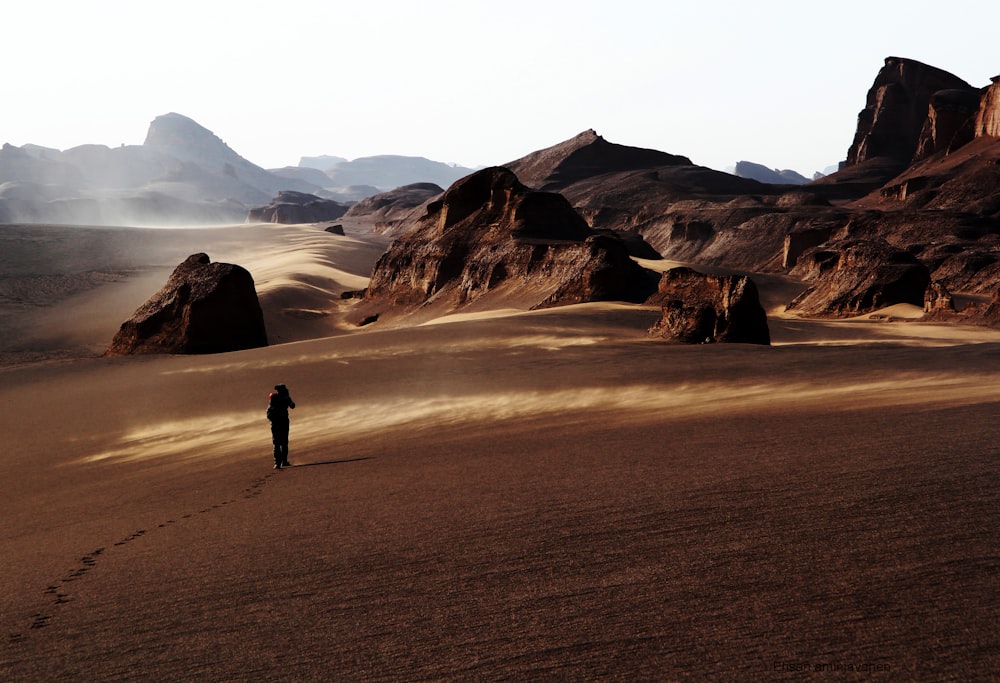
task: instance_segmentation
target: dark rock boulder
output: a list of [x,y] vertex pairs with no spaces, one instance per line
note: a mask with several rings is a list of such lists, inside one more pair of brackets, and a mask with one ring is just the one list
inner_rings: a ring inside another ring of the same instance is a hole
[[924,306],[924,312],[927,316],[934,317],[943,315],[948,316],[955,313],[956,309],[952,295],[947,286],[939,282],[932,282],[925,291]]
[[672,341],[687,343],[745,343],[770,345],[770,338],[766,314],[760,303],[757,288],[748,276],[716,276],[703,274],[686,267],[669,269],[662,274],[657,291],[648,302],[661,304],[663,314],[661,320],[649,330],[651,334]]
[[859,315],[889,306],[904,303],[923,307],[925,292],[931,280],[928,268],[911,253],[893,247],[883,240],[873,239],[855,239],[830,243],[808,250],[801,255],[790,274],[811,283],[809,288],[790,303],[785,309],[805,315],[824,316],[848,316]]
[[319,197],[315,195],[295,191],[285,190],[278,193],[268,206],[250,209],[246,220],[250,223],[274,223],[289,224],[314,223],[339,219],[347,212],[348,207],[336,201]]
[[189,257],[174,270],[164,287],[139,308],[128,321],[123,323],[107,351],[109,355],[164,353],[196,354],[225,352],[267,346],[267,339],[262,312],[250,273],[240,266],[223,263],[211,263],[207,254],[199,253]]
[[490,304],[532,308],[599,300],[643,300],[651,290],[646,271],[630,259],[625,243],[611,235],[596,235],[561,195],[529,190],[506,168],[492,167],[458,180],[441,198],[429,204],[426,213],[409,232],[395,240],[375,266],[365,297],[367,314],[384,305],[407,308],[435,305],[440,309],[457,309],[490,296]]

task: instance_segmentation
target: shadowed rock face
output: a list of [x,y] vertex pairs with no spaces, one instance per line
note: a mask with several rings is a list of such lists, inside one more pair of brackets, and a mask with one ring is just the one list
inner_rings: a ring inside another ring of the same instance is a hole
[[761,305],[755,284],[747,276],[716,276],[699,273],[688,267],[669,269],[661,275],[657,293],[650,298],[650,303],[659,303],[662,307],[663,317],[649,332],[654,335],[672,341],[697,344],[704,343],[745,343],[770,345],[770,338],[766,315]]
[[832,243],[806,251],[799,259],[791,274],[811,283],[810,287],[788,305],[787,309],[808,315],[823,316],[848,316],[864,314],[888,306],[904,303],[920,306],[925,304],[925,292],[930,282],[930,275],[926,266],[910,253],[898,249],[881,240],[858,239]]
[[255,223],[259,222],[289,224],[311,223],[336,220],[344,215],[347,211],[347,207],[333,200],[321,198],[315,195],[293,191],[280,191],[268,206],[250,209],[247,216],[247,222]]
[[396,228],[404,223],[407,219],[419,217],[423,205],[442,194],[445,189],[433,183],[415,183],[397,188],[393,190],[360,200],[347,210],[347,217],[367,217],[373,221],[376,232],[392,235],[396,233]]
[[198,354],[224,352],[266,346],[268,342],[261,310],[252,277],[248,271],[237,265],[211,262],[205,253],[191,255],[173,271],[165,286],[138,309],[129,320],[123,323],[107,351],[109,355],[164,353]]
[[482,170],[455,183],[439,200],[432,202],[414,229],[397,239],[376,265],[365,297],[369,302],[379,302],[399,307],[411,307],[436,302],[450,308],[462,307],[490,293],[498,302],[507,297],[526,303],[531,308],[599,300],[643,300],[648,293],[648,273],[629,258],[627,247],[617,237],[595,234],[561,195],[529,190],[507,169],[496,167]]
[[918,141],[914,161],[921,160],[939,152],[948,152],[970,142],[974,137],[974,123],[980,108],[980,91],[971,87],[966,89],[941,90],[932,95],[928,111]]
[[946,90],[974,90],[967,82],[945,71],[908,59],[888,57],[869,91],[866,106],[859,114],[855,139],[848,152],[847,165],[855,165],[877,157],[888,157],[906,165],[913,159],[932,97],[936,92]]

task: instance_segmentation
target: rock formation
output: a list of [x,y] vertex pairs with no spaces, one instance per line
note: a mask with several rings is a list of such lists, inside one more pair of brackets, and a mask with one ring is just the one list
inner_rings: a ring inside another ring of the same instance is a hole
[[648,302],[662,305],[662,318],[650,330],[651,334],[672,341],[687,343],[745,343],[770,345],[770,337],[766,314],[761,305],[755,284],[747,276],[716,276],[703,274],[686,267],[672,268],[662,274],[657,291]]
[[981,101],[974,128],[975,137],[986,136],[1000,138],[1000,75],[991,79],[991,85],[984,91]]
[[608,142],[591,128],[568,140],[548,148],[534,152],[520,159],[504,164],[526,185],[539,190],[556,191],[576,182],[605,174],[656,168],[664,166],[691,166],[689,158],[655,150],[624,146]]
[[398,234],[397,229],[407,223],[408,219],[420,218],[426,210],[423,206],[444,192],[443,188],[433,183],[416,183],[401,187],[360,200],[349,209],[346,215],[350,217],[365,217],[372,221],[376,232],[392,235]]
[[856,239],[830,243],[808,250],[800,256],[791,274],[804,280],[811,286],[787,306],[787,310],[814,316],[852,316],[867,313],[896,304],[904,303],[922,307],[925,301],[925,292],[931,280],[928,268],[909,252],[894,248],[883,240]]
[[913,159],[933,95],[942,90],[970,91],[972,87],[963,80],[943,70],[909,59],[888,57],[869,91],[865,109],[859,113],[856,134],[847,156],[846,165],[856,165],[873,158],[886,157],[895,161],[905,168]]
[[925,291],[924,306],[924,312],[930,317],[955,314],[956,310],[952,294],[945,285],[939,282],[932,282]]
[[918,140],[914,161],[918,161],[940,152],[947,153],[971,141],[974,137],[974,124],[976,116],[980,109],[980,93],[978,89],[970,87],[966,89],[943,90],[934,93],[931,98],[928,112]]
[[165,286],[138,309],[129,320],[123,323],[107,351],[109,355],[164,353],[192,354],[225,352],[267,346],[267,339],[262,312],[251,274],[240,266],[223,263],[211,263],[207,254],[200,253],[190,256],[173,271]]
[[927,288],[924,306],[925,320],[940,322],[968,324],[1000,327],[1000,285],[988,300],[972,301],[967,301],[961,309],[957,306],[953,295],[947,286],[939,282],[934,282]]
[[290,191],[280,191],[269,205],[250,209],[246,218],[247,223],[273,223],[290,224],[313,223],[336,220],[344,215],[349,208],[333,200],[322,198],[312,194]]
[[[642,153],[610,143],[591,131],[508,164],[528,186],[558,190],[594,230],[637,233],[664,258],[746,272],[789,273],[806,250],[831,240],[837,253],[843,240],[883,241],[919,260],[935,279],[964,296],[982,297],[995,290],[1000,266],[1000,138],[986,133],[1000,125],[1000,85],[996,82],[982,91],[946,72],[909,59],[888,58],[869,92],[869,107],[860,115],[851,157],[839,171],[800,186],[799,191],[711,171],[691,164],[686,158],[649,151]],[[819,302],[823,295],[835,296],[839,293],[825,284],[811,293],[812,304],[799,303],[794,311],[816,310],[823,315],[854,315],[857,306]],[[899,266],[892,250],[869,253],[870,258],[885,257],[888,271]],[[906,300],[921,306],[922,292]]]
[[397,239],[375,266],[365,297],[364,316],[392,307],[408,308],[433,305],[444,310],[459,308],[489,297],[492,306],[513,301],[527,309],[598,300],[643,300],[651,290],[648,273],[631,260],[623,242],[615,237],[595,234],[561,195],[527,189],[508,169],[493,166],[455,182],[440,199],[431,203],[416,227]]

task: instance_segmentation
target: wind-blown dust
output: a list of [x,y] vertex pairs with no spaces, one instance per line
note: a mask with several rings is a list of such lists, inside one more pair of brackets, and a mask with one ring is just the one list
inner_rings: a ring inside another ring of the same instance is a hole
[[[200,231],[40,232],[80,255],[34,264],[34,275],[115,271],[115,279],[42,301],[0,300],[7,328],[0,391],[5,448],[0,451],[0,544],[0,679],[561,680],[787,679],[818,671],[915,680],[984,679],[1000,667],[996,587],[1000,469],[996,420],[1000,399],[1000,334],[991,330],[874,319],[818,322],[771,314],[772,346],[667,346],[646,335],[660,311],[642,305],[591,304],[539,311],[459,314],[415,327],[351,328],[344,323],[352,305],[339,292],[359,288],[382,246],[361,236],[335,237],[309,226],[243,226]],[[273,346],[217,356],[104,358],[98,354],[122,321],[179,260],[196,251],[249,268],[258,286]],[[267,392],[286,382],[298,406],[291,414],[291,470],[273,472],[265,410]],[[116,309],[82,323],[68,312],[84,299]],[[764,298],[795,289],[795,284],[762,277]],[[111,257],[84,247],[113,234]]]

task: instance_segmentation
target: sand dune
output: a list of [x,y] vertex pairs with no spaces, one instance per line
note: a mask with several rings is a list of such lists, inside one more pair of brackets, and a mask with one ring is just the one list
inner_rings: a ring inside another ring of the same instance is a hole
[[[645,335],[659,312],[639,305],[591,304],[529,313],[510,311],[453,316],[415,327],[348,329],[340,291],[359,288],[382,246],[357,234],[338,238],[307,226],[236,226],[199,231],[19,232],[24,238],[62,240],[64,257],[17,271],[13,250],[4,250],[0,313],[6,327],[0,383],[6,441],[0,497],[3,587],[0,617],[0,680],[563,680],[792,679],[807,674],[919,680],[988,680],[1000,666],[996,588],[1000,468],[995,421],[1000,400],[1000,336],[995,331],[886,320],[811,321],[771,314],[773,346],[666,346]],[[274,346],[218,356],[98,358],[116,328],[183,257],[196,251],[249,267],[260,292]],[[280,380],[294,395],[290,471],[271,471],[264,397]],[[42,275],[86,283],[17,302],[5,294]],[[797,283],[762,277],[762,294],[772,311]]]

